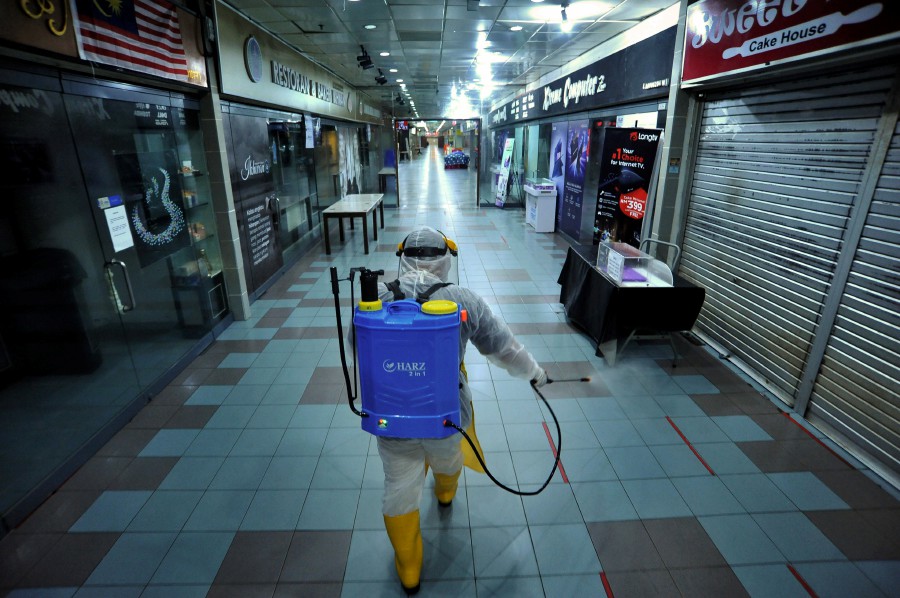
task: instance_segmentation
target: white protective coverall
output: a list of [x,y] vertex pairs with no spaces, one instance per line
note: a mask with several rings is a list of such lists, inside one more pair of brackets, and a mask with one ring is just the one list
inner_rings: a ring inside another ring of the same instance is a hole
[[[378,447],[385,471],[385,492],[383,500],[383,514],[388,517],[394,517],[418,510],[426,476],[426,462],[437,474],[458,475],[463,465],[463,457],[460,446],[461,434],[457,433],[442,439],[403,439],[378,437]],[[428,299],[451,300],[467,311],[467,319],[460,324],[459,357],[462,363],[469,342],[492,363],[502,367],[513,376],[543,384],[547,381],[546,374],[528,351],[515,338],[504,321],[494,315],[487,303],[478,294],[454,284],[435,291]],[[450,251],[436,257],[411,257],[403,253],[400,258],[399,273],[400,288],[407,299],[414,299],[437,283],[448,282],[452,264]],[[443,234],[431,228],[421,228],[411,233],[403,243],[404,250],[418,247],[442,249],[447,247]],[[461,370],[459,375],[460,427],[467,430],[472,417],[472,394],[465,376]],[[384,282],[379,282],[379,299],[386,303],[395,299]]]

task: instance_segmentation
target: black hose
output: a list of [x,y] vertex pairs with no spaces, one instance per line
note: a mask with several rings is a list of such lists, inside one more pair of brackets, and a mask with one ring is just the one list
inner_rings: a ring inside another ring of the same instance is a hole
[[[339,288],[336,267],[331,267],[330,269],[336,316],[339,350],[344,377],[347,389],[348,399],[349,405],[354,414],[361,417],[368,417],[369,415],[356,409],[354,405],[354,401],[357,397],[352,387],[346,360],[339,300]],[[354,344],[354,380],[356,377],[356,372],[355,343]],[[351,306],[353,302],[352,297],[353,291],[351,278]]]
[[[488,476],[496,485],[510,493],[521,496],[533,496],[542,492],[549,484],[556,472],[559,464],[561,452],[561,429],[557,418],[549,403],[532,381],[532,388],[544,403],[549,411],[556,427],[557,433],[557,438],[556,453],[553,467],[547,479],[540,488],[534,491],[523,491],[511,488],[505,485],[494,477],[491,473],[479,452],[476,448],[472,440],[462,428],[448,420],[444,420],[443,425],[446,427],[451,427],[462,434],[471,447],[478,461]],[[553,380],[548,379],[546,383],[551,384]],[[585,381],[589,380],[587,377],[580,380]]]

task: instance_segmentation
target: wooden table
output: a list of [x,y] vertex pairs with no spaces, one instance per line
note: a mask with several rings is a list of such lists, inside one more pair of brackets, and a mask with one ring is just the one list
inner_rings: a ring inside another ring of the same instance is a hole
[[349,218],[351,227],[353,230],[353,219],[357,217],[362,218],[364,238],[364,253],[369,254],[368,243],[368,237],[367,216],[371,211],[373,219],[374,241],[378,239],[377,234],[378,226],[377,222],[378,214],[376,207],[380,208],[381,218],[381,228],[384,228],[384,217],[383,194],[377,194],[357,194],[349,195],[322,211],[323,236],[325,243],[326,254],[330,255],[331,251],[328,224],[329,219],[337,218],[339,223],[339,231],[340,241],[344,242],[343,218]]
[[386,167],[381,169],[378,173],[379,181],[379,189],[383,194],[386,190],[386,180],[388,176],[394,176],[396,182],[397,173],[396,169],[392,167]]

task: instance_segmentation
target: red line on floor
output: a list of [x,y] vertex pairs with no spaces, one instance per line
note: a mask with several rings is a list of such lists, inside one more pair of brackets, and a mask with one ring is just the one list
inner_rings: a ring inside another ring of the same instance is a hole
[[716,474],[693,446],[690,442],[668,415],[666,419],[678,434],[685,443],[704,466],[708,470],[711,475],[715,476]]
[[836,452],[829,447],[802,425],[791,417],[789,413],[782,411],[782,415],[799,428],[817,443],[850,468],[854,468],[854,466],[847,461]]
[[789,570],[806,591],[812,598],[819,598],[815,592],[812,588],[799,573],[790,563],[786,563]]
[[601,572],[600,575],[607,598],[614,598],[614,594],[609,583],[605,572]]
[[[543,427],[555,459],[556,459],[558,455],[558,451],[556,446],[551,435],[549,428],[546,422],[542,422]],[[558,465],[558,469],[563,479],[564,483],[569,483],[566,473],[561,460],[560,460]]]

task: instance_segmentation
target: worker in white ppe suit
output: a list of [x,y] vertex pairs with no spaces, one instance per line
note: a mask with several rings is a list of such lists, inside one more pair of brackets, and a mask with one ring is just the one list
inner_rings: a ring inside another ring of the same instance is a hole
[[[412,232],[399,246],[400,263],[398,280],[379,284],[379,299],[386,303],[400,298],[454,301],[468,316],[460,324],[459,354],[460,364],[459,382],[460,428],[469,429],[473,418],[472,397],[463,364],[466,347],[469,342],[492,363],[502,367],[513,376],[529,380],[536,386],[543,386],[548,381],[545,371],[515,338],[506,324],[493,313],[487,303],[477,294],[463,287],[448,283],[451,269],[451,255],[456,255],[456,244],[437,230],[425,227]],[[423,551],[419,520],[419,507],[428,467],[434,472],[436,498],[441,506],[449,506],[455,494],[464,459],[460,443],[462,435],[457,433],[444,439],[404,439],[378,436],[378,447],[385,474],[383,512],[386,529],[395,551],[395,563],[403,588],[407,594],[415,594],[419,588]]]

